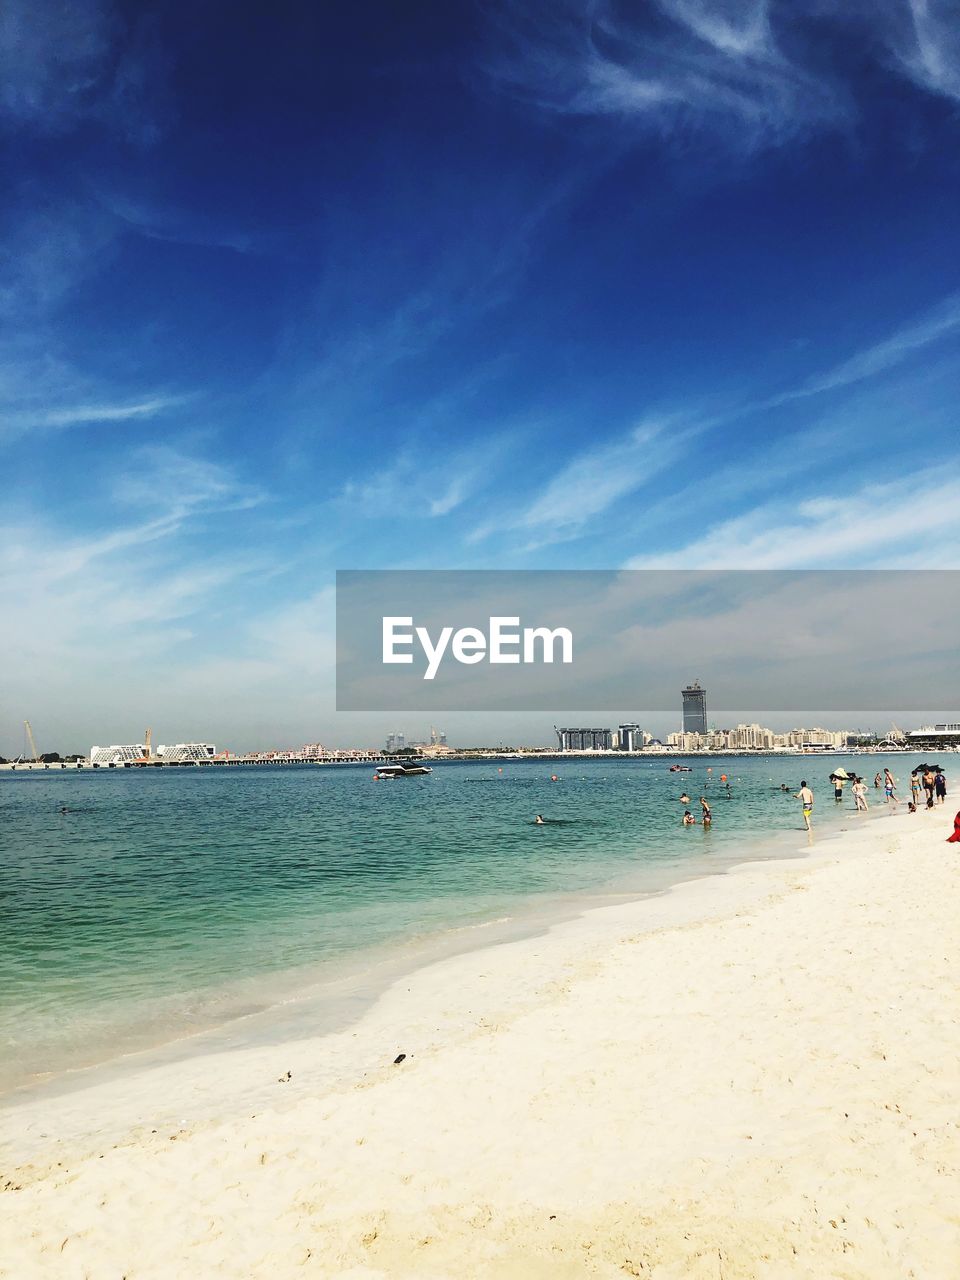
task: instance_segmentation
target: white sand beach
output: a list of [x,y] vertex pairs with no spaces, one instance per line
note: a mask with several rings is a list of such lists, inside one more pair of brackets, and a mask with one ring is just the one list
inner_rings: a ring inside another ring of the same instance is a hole
[[816,841],[808,858],[748,865],[635,903],[595,910],[544,935],[443,960],[397,983],[357,1023],[332,1036],[118,1071],[115,1077],[12,1105],[4,1116],[2,1276],[169,1280],[173,1277],[562,1277],[945,1279],[960,1275],[960,1037],[960,846],[944,843],[954,816],[950,806],[933,814],[879,816],[835,839]]

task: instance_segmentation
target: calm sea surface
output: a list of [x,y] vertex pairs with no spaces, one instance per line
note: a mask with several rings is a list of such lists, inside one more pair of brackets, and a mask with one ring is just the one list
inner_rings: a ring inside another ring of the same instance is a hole
[[[872,776],[888,761],[906,793],[913,756],[710,760],[687,774],[670,774],[667,759],[439,764],[428,777],[375,784],[371,767],[222,768],[0,774],[0,1038],[3,1088],[222,1024],[294,997],[309,983],[412,945],[476,927],[490,921],[550,910],[558,916],[615,892],[643,892],[759,854],[793,852],[803,844],[798,803],[778,790],[807,777],[817,794],[816,824],[824,834],[852,821],[852,797],[836,806],[826,775],[839,764],[865,773],[871,805],[881,804]],[[705,786],[715,814],[713,829],[681,828],[679,796],[685,786],[696,803]],[[531,825],[538,812],[550,821],[543,827]]]

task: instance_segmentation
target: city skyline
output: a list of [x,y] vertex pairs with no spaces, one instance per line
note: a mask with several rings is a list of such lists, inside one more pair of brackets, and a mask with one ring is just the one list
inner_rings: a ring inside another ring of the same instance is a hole
[[[114,753],[112,758],[131,761],[164,755],[171,759],[202,759],[217,756],[281,754],[291,752],[313,757],[328,752],[397,752],[405,749],[451,751],[474,749],[492,750],[525,747],[541,750],[621,750],[624,732],[632,742],[656,747],[684,752],[756,749],[768,750],[783,745],[824,745],[829,737],[839,746],[846,737],[882,738],[933,727],[950,730],[960,728],[960,721],[945,721],[942,716],[922,715],[897,724],[891,721],[884,726],[863,724],[830,725],[829,718],[815,717],[804,726],[788,717],[774,718],[775,728],[757,721],[728,717],[728,725],[714,724],[702,735],[679,729],[650,730],[634,719],[613,726],[602,724],[599,716],[591,727],[544,730],[540,735],[512,738],[502,734],[492,739],[472,739],[450,743],[447,734],[431,726],[427,733],[410,735],[396,729],[376,739],[296,743],[276,741],[215,745],[208,739],[186,739],[151,748],[143,735],[128,739],[116,734],[102,739],[106,745],[86,749],[40,741],[35,746],[40,756],[56,753],[63,758],[75,755],[92,760],[97,752]],[[35,738],[24,731],[22,744],[15,750],[0,750],[0,757],[7,760],[32,757]],[[567,735],[585,735],[574,746]],[[646,725],[653,725],[657,717],[645,717]]]

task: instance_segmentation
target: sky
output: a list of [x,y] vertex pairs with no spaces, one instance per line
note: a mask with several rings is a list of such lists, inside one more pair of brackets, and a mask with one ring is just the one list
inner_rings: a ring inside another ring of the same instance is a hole
[[[374,745],[392,728],[419,737],[430,725],[334,711],[334,571],[363,568],[960,568],[960,508],[955,495],[960,384],[960,6],[940,0],[852,0],[845,4],[697,0],[314,4],[147,6],[96,0],[7,0],[0,22],[0,615],[0,753],[18,754],[27,717],[43,750],[85,750],[95,742],[203,740],[237,750],[309,743]],[[444,725],[452,742],[551,739],[544,717],[457,715]]]

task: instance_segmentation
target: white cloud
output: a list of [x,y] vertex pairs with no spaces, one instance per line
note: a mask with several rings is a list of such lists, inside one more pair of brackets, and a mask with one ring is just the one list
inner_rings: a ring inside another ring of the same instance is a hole
[[401,448],[388,465],[372,475],[348,482],[342,488],[337,501],[341,507],[369,519],[415,518],[419,517],[436,518],[448,515],[461,506],[488,481],[504,453],[507,441],[502,437],[485,437],[481,446],[435,455],[435,446],[426,438],[420,445]]
[[664,0],[636,11],[632,22],[617,12],[612,4],[573,0],[553,4],[514,0],[498,10],[499,31],[512,52],[491,62],[488,69],[496,83],[547,110],[576,115],[612,115],[643,122],[656,129],[684,128],[691,124],[731,132],[741,146],[773,144],[809,125],[833,124],[847,120],[852,112],[846,90],[787,58],[777,39],[773,17],[785,13],[761,0],[738,5],[704,0]]
[[902,71],[917,83],[932,92],[960,100],[960,14],[952,0],[908,0],[909,29],[901,35],[898,28],[890,29],[887,40]]
[[849,126],[858,114],[852,90],[836,65],[816,56],[832,39],[873,52],[885,49],[888,65],[923,90],[953,98],[960,96],[960,23],[952,0],[886,0],[832,7],[810,0],[658,0],[643,6],[616,6],[609,0],[504,0],[493,12],[493,23],[502,47],[486,68],[496,85],[547,111],[579,116],[614,116],[656,130],[686,134],[692,126],[723,134],[729,144],[745,149],[780,144],[806,130]]
[[119,422],[152,417],[183,402],[185,397],[159,396],[143,401],[119,404],[85,404],[49,411],[39,418],[40,425],[58,427],[109,422]]
[[954,294],[944,299],[924,316],[904,326],[889,337],[857,353],[821,374],[813,376],[796,388],[763,402],[758,408],[768,408],[794,400],[845,387],[881,374],[905,361],[916,352],[946,337],[960,333],[960,295]]
[[631,558],[625,568],[705,569],[878,568],[913,563],[928,568],[960,568],[960,512],[953,498],[954,484],[948,477],[957,460],[945,459],[936,469],[916,472],[888,482],[864,484],[858,491],[843,495],[824,494],[807,497],[793,493],[734,518],[716,523],[708,532],[674,552]]
[[238,480],[232,471],[223,465],[193,456],[173,447],[158,445],[147,445],[130,455],[130,462],[114,481],[113,496],[119,501],[137,506],[141,510],[162,510],[168,518],[180,521],[189,516],[247,509],[265,501],[266,494],[256,486]]
[[526,507],[512,507],[473,531],[468,540],[475,543],[503,529],[525,531],[531,535],[534,543],[529,549],[576,537],[619,500],[641,489],[677,459],[692,437],[704,429],[702,425],[684,425],[672,419],[643,421],[623,435],[576,455],[541,486],[538,495]]

